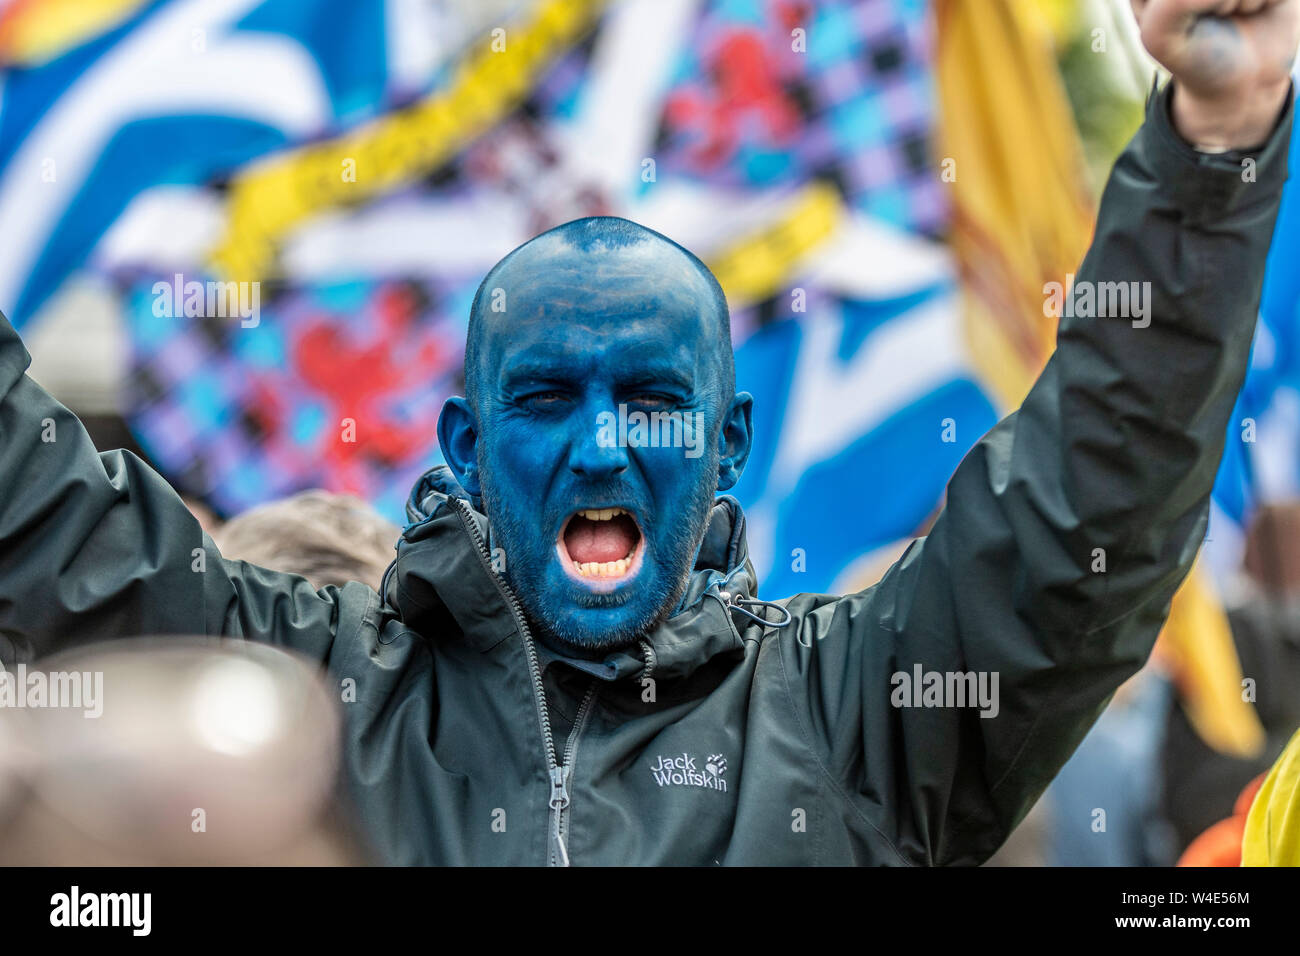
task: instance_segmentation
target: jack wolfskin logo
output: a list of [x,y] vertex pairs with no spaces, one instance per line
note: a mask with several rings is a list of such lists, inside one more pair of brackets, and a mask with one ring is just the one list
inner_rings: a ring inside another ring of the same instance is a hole
[[673,756],[660,755],[654,765],[650,768],[652,775],[659,786],[686,786],[727,791],[727,782],[724,777],[728,763],[722,754],[709,754],[704,763],[703,770],[698,769],[694,755],[684,752]]

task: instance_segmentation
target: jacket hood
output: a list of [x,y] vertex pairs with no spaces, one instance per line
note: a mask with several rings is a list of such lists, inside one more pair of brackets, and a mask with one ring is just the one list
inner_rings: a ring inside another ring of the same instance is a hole
[[[432,640],[462,640],[484,653],[518,631],[509,586],[490,566],[488,521],[480,499],[465,492],[445,464],[426,471],[413,486],[406,505],[408,524],[397,544],[397,558],[387,571],[381,589],[386,604],[406,626]],[[750,598],[756,589],[755,574],[748,555],[743,511],[734,497],[722,496],[715,502],[689,583],[676,611],[640,639],[638,646],[613,651],[602,661],[577,665],[606,680],[653,675],[657,678],[684,677],[719,655],[742,655],[743,646],[726,597]]]

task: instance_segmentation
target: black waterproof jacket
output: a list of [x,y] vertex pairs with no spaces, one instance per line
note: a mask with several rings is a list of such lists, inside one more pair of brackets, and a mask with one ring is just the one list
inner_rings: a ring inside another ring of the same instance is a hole
[[29,357],[7,321],[0,320],[0,660],[7,666],[87,641],[135,634],[220,633],[286,646],[322,662],[333,681],[355,681],[355,700],[343,704],[345,777],[366,831],[384,859],[411,864],[978,864],[994,852],[1078,744],[1121,682],[1141,667],[1205,532],[1209,496],[1233,406],[1245,373],[1269,244],[1287,164],[1290,107],[1267,144],[1249,156],[1199,154],[1173,132],[1165,95],[1155,95],[1141,129],[1118,161],[1103,199],[1095,240],[1076,281],[1148,283],[1149,324],[1126,317],[1063,319],[1056,352],[1022,406],[975,445],[952,477],[943,514],[873,588],[845,596],[803,594],[771,604],[739,604],[756,592],[738,504],[720,499],[681,609],[637,646],[597,664],[543,663],[510,587],[491,571],[485,518],[438,469],[420,481],[382,595],[358,583],[315,590],[302,578],[223,559],[169,486],[129,453],[97,453],[75,418],[24,375]]

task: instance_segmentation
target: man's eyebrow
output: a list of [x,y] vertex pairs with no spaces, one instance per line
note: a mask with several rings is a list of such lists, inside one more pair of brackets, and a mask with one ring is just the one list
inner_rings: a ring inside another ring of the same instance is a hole
[[500,372],[500,380],[504,382],[532,381],[551,382],[570,382],[576,377],[573,369],[567,362],[547,359],[526,359],[505,363]]
[[[577,372],[569,362],[561,359],[529,358],[505,363],[500,372],[500,380],[504,382],[538,381],[567,383],[587,376]],[[690,375],[675,365],[658,361],[644,361],[629,369],[625,375],[620,376],[619,385],[624,388],[662,384],[674,385],[684,390],[692,390],[695,383]]]
[[629,370],[627,375],[620,377],[620,387],[631,388],[655,385],[673,385],[685,391],[692,391],[695,384],[693,378],[675,366],[657,362],[647,362]]

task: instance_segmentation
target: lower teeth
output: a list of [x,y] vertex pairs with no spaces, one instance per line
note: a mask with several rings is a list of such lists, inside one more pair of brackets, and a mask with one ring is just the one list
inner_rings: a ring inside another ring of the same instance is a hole
[[582,563],[574,562],[575,569],[579,575],[587,577],[616,577],[624,575],[630,567],[631,558],[629,557],[610,562],[588,562]]

